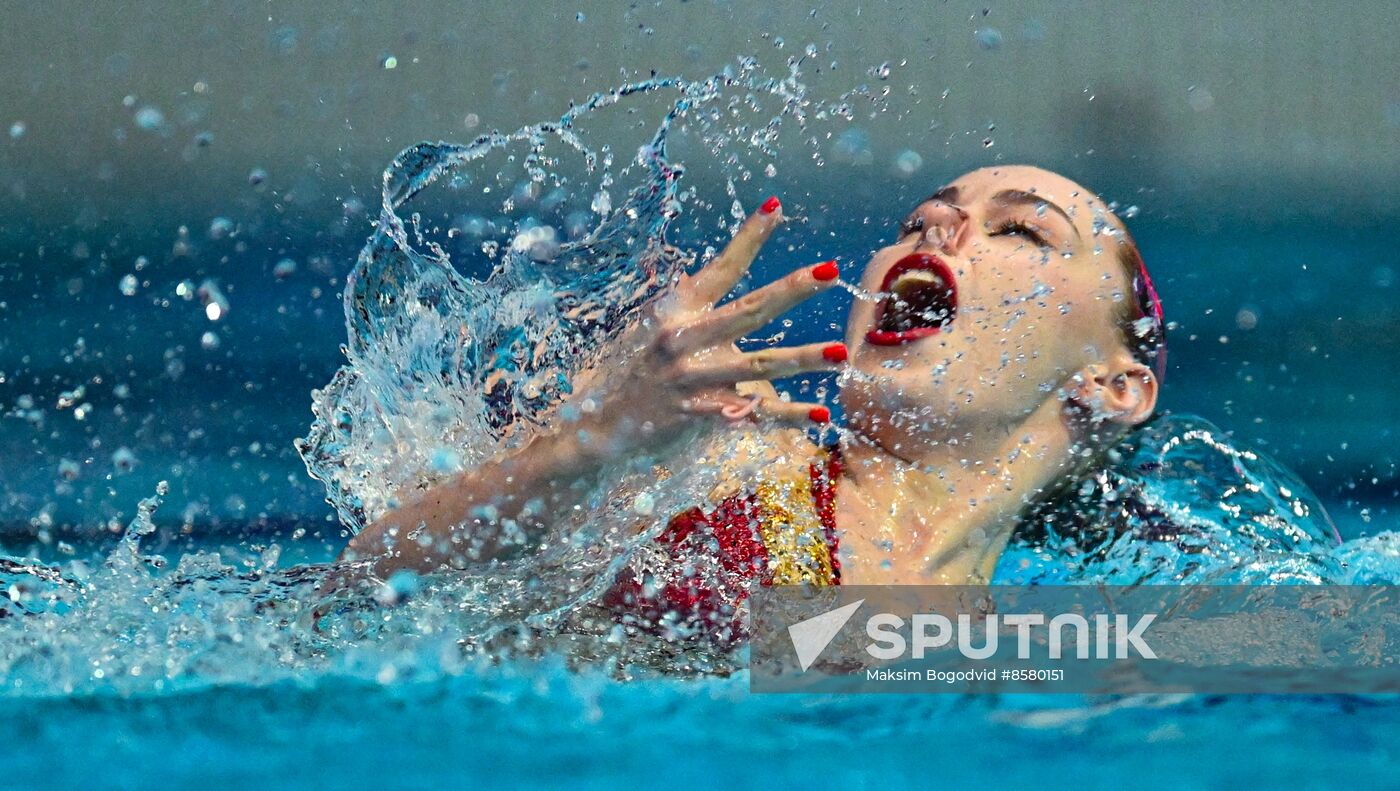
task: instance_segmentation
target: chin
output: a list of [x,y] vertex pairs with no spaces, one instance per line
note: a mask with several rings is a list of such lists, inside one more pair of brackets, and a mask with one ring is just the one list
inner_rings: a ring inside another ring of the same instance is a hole
[[945,394],[929,392],[923,388],[900,382],[903,377],[880,373],[859,372],[842,379],[839,400],[843,409],[853,427],[885,425],[905,426],[912,424],[920,426],[944,419],[957,410]]

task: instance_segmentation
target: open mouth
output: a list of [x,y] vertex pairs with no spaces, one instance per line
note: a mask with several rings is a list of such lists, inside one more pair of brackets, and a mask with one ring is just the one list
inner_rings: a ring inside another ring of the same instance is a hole
[[866,341],[872,345],[895,346],[936,335],[952,323],[957,311],[957,294],[954,276],[947,264],[937,257],[926,253],[913,253],[897,261],[886,274],[880,290],[884,296],[877,308],[875,327],[867,332]]

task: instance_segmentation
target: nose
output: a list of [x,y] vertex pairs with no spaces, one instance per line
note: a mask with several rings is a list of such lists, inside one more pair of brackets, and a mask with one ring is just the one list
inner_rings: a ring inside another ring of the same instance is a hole
[[970,216],[964,209],[953,204],[935,200],[928,203],[924,209],[924,242],[930,243],[945,254],[954,255],[959,253],[969,238]]

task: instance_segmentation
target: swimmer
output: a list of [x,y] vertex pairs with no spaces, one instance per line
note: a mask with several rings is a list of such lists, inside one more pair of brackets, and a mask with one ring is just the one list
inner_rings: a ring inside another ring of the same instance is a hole
[[[568,419],[502,458],[400,498],[402,503],[352,539],[342,559],[367,559],[380,579],[400,569],[429,572],[471,565],[504,552],[510,535],[547,525],[580,506],[602,461],[640,454],[656,457],[676,443],[693,442],[701,427],[761,426],[775,448],[763,481],[744,481],[708,511],[698,507],[675,517],[656,543],[674,550],[718,551],[733,583],[958,584],[987,582],[1021,517],[1064,486],[1125,432],[1154,414],[1165,355],[1162,313],[1155,292],[1124,224],[1099,197],[1062,176],[1031,166],[978,169],[945,185],[891,225],[892,244],[876,252],[863,271],[843,341],[741,352],[735,342],[841,281],[837,261],[815,264],[726,302],[784,216],[779,199],[771,198],[744,222],[724,252],[679,282],[621,341],[607,363],[580,376]],[[827,406],[783,400],[768,380],[816,371],[836,371],[847,425],[832,447],[817,447],[801,428],[830,421]],[[693,603],[713,595],[713,584],[675,576],[662,585],[665,604]],[[643,594],[638,575],[625,572],[608,598],[635,606]]]

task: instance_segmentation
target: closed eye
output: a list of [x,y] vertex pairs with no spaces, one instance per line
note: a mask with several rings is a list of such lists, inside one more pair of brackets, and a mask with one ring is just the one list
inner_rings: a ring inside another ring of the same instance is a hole
[[990,235],[995,236],[1019,236],[1029,240],[1040,246],[1046,247],[1050,245],[1043,233],[1037,227],[1015,220],[1009,220],[1003,222],[994,229]]

